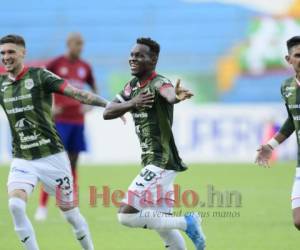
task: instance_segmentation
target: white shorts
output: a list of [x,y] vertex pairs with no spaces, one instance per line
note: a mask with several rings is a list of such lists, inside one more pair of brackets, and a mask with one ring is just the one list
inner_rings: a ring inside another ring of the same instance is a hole
[[[74,205],[74,202],[77,201],[74,196],[73,187],[73,180],[70,163],[66,152],[59,153],[42,158],[34,160],[27,160],[18,158],[14,158],[12,161],[7,183],[8,192],[18,189],[24,189],[29,196],[34,187],[36,186],[39,180],[43,184],[45,191],[51,195],[55,195],[57,204],[61,206],[65,206]],[[30,186],[32,188],[30,191]]]
[[145,166],[132,182],[129,187],[125,199],[121,202],[131,206],[139,210],[146,208],[154,208],[163,212],[168,213],[172,213],[174,204],[174,186],[173,182],[177,174],[177,172],[173,170],[167,170],[157,167],[153,165]]
[[293,186],[292,191],[291,199],[291,203],[292,209],[294,209],[298,207],[300,207],[300,168],[296,168],[296,172]]

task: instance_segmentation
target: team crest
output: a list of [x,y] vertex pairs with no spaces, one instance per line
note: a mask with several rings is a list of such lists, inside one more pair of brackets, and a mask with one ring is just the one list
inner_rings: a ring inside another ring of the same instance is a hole
[[25,80],[25,88],[29,90],[33,88],[34,87],[34,83],[32,79],[29,79]]

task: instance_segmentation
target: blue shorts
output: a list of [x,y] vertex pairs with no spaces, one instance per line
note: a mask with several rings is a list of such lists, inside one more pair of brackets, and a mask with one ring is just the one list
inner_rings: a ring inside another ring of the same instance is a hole
[[76,153],[78,153],[82,151],[86,151],[86,144],[84,136],[84,125],[82,124],[76,124],[66,123],[56,122],[56,127],[59,134],[61,138],[65,148],[67,152]]

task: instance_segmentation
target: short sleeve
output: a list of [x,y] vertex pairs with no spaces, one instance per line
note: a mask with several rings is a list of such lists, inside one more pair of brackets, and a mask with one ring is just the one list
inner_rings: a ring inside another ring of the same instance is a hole
[[292,114],[290,112],[287,104],[286,103],[286,108],[288,113],[288,117],[285,122],[280,129],[280,131],[279,132],[284,135],[285,135],[287,139],[295,130],[295,126],[293,120]]
[[160,91],[165,88],[172,88],[174,87],[170,80],[166,78],[162,78],[154,84],[156,90],[159,91]]
[[50,71],[46,69],[42,69],[41,76],[40,74],[42,84],[45,90],[50,93],[55,92],[59,93],[62,92],[63,86],[67,83],[65,83],[64,79],[63,79]]
[[284,101],[286,101],[284,95],[284,85],[282,85],[280,89],[281,96]]

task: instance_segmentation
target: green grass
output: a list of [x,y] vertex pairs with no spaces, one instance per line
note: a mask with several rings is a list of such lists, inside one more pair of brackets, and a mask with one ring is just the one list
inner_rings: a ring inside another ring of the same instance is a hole
[[[278,250],[298,250],[300,245],[300,233],[293,227],[290,205],[290,193],[295,169],[293,164],[278,164],[270,169],[263,169],[250,164],[212,165],[205,164],[201,165],[191,165],[188,172],[180,173],[175,182],[181,185],[181,192],[190,189],[198,191],[201,201],[206,203],[205,206],[193,208],[182,207],[177,209],[178,213],[192,210],[202,212],[209,216],[204,218],[203,226],[207,237],[207,250]],[[101,200],[98,200],[98,206],[92,209],[89,205],[89,186],[97,186],[100,192],[104,184],[110,186],[111,190],[120,189],[125,190],[137,173],[139,168],[135,166],[88,167],[80,166],[80,208],[89,223],[96,249],[113,250],[152,250],[165,249],[158,235],[154,231],[138,229],[130,229],[118,224],[116,217],[117,207],[104,208],[101,204]],[[42,223],[33,222],[41,250],[52,250],[56,249],[73,250],[80,249],[69,226],[62,218],[52,198],[51,202],[48,220]],[[0,250],[17,250],[22,248],[15,233],[7,207],[6,182],[8,171],[8,167],[0,167]],[[215,189],[222,192],[236,190],[242,195],[242,207],[216,207],[216,202],[213,208],[207,206],[207,199],[208,185],[213,185]],[[37,189],[30,199],[27,211],[31,220],[37,205]],[[227,216],[223,217],[215,216],[214,211],[236,213],[236,217]],[[191,242],[184,236],[186,240],[188,249],[193,249]]]

